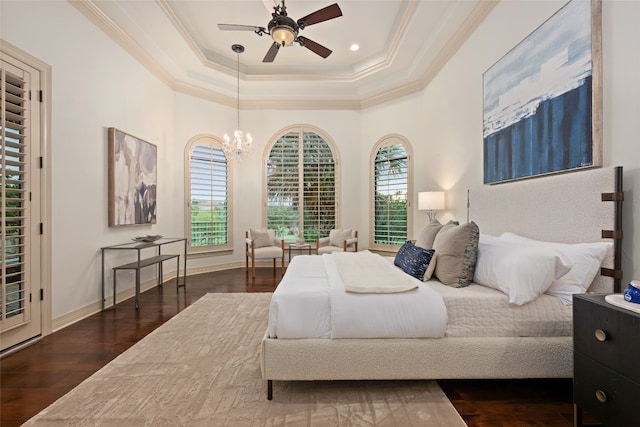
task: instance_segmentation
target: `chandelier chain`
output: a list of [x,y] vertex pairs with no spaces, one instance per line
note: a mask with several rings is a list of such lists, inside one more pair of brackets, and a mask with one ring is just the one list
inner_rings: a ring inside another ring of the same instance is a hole
[[238,131],[240,128],[240,124],[239,117],[240,119],[239,106],[239,91],[239,57],[240,51],[236,50],[237,62],[237,127]]
[[240,82],[239,77],[239,54],[244,51],[244,46],[237,44],[232,45],[232,49],[237,55],[237,71],[236,75],[237,91],[237,100],[236,105],[237,117],[237,128],[233,133],[233,137],[226,134],[224,135],[223,150],[228,160],[239,160],[247,156],[251,150],[252,144],[252,138],[250,134],[242,131],[240,127],[240,90],[239,86]]

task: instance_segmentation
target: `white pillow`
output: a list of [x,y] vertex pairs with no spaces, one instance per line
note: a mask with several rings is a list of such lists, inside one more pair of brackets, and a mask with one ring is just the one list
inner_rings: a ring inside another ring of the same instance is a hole
[[566,274],[571,269],[571,264],[557,251],[550,249],[539,247],[494,241],[489,242],[480,240],[479,244],[477,261],[474,276],[474,282],[480,284],[497,289],[508,295],[510,303],[517,305],[524,305],[542,295],[556,279]]
[[565,305],[572,305],[572,295],[578,293],[585,293],[592,283],[599,271],[602,263],[607,253],[612,247],[612,243],[606,242],[582,243],[571,244],[539,241],[512,233],[505,233],[500,236],[500,240],[528,244],[534,246],[550,248],[558,251],[567,259],[571,262],[572,266],[571,270],[565,275],[554,281],[546,293],[557,297],[561,299]]
[[352,230],[348,229],[340,230],[334,229],[330,231],[329,239],[330,237],[330,243],[332,246],[343,247],[345,239],[346,240],[352,237]]

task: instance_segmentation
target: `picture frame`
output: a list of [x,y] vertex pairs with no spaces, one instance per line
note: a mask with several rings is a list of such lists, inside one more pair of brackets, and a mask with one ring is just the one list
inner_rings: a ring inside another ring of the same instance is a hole
[[483,74],[483,171],[485,184],[492,184],[556,173],[602,166],[601,0],[571,0],[498,61]]
[[108,217],[109,227],[148,225],[156,223],[157,194],[157,149],[155,145],[112,127],[108,127],[108,171],[109,175],[108,192]]

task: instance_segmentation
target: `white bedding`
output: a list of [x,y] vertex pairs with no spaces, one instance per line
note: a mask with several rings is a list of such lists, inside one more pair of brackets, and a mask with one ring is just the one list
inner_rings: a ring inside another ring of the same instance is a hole
[[[424,283],[412,278],[418,285],[418,289],[401,294],[351,294],[343,291],[337,268],[330,255],[316,256],[300,256],[294,258],[272,298],[269,323],[269,336],[283,338],[352,338],[421,337],[548,337],[571,336],[572,326],[572,308],[566,306],[556,297],[544,295],[521,307],[509,304],[507,295],[494,289],[475,284],[462,288],[452,288],[434,280]],[[439,295],[444,304],[436,303],[436,310],[428,307],[422,298],[435,293]],[[430,325],[426,330],[417,330],[409,324],[414,317],[420,318],[420,329]],[[445,324],[433,319],[440,315],[444,307]],[[382,258],[393,269],[393,258]],[[329,301],[335,303],[332,309]]]
[[[333,257],[329,253],[321,256],[297,256],[291,261],[286,274],[274,292],[271,303],[269,322],[269,336],[273,338],[414,338],[426,337],[435,338],[444,337],[447,321],[446,308],[441,297],[430,287],[415,279],[417,289],[401,293],[385,294],[359,294],[346,292]],[[395,268],[392,264],[388,268]]]
[[[380,262],[381,256],[367,251],[360,252],[335,252],[331,253],[343,282],[344,289],[348,292],[363,293],[393,293],[404,292],[418,288],[418,283],[412,280],[411,276],[396,268],[388,268],[388,264]],[[353,262],[356,258],[358,262]]]
[[426,283],[443,297],[448,313],[448,324],[446,330],[446,337],[547,337],[572,336],[572,307],[564,305],[560,299],[549,295],[542,295],[530,303],[520,306],[509,304],[507,295],[499,291],[481,285],[473,284],[464,288],[453,288],[432,280]]

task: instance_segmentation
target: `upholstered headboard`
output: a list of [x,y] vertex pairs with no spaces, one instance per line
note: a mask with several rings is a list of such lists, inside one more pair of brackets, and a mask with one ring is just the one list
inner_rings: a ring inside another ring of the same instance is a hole
[[607,167],[554,175],[490,186],[469,191],[469,219],[477,223],[482,234],[498,235],[508,231],[539,240],[570,243],[606,241],[613,241],[613,249],[602,264],[601,275],[597,276],[589,290],[595,292],[621,292],[621,277],[622,204],[623,198],[622,167]]

